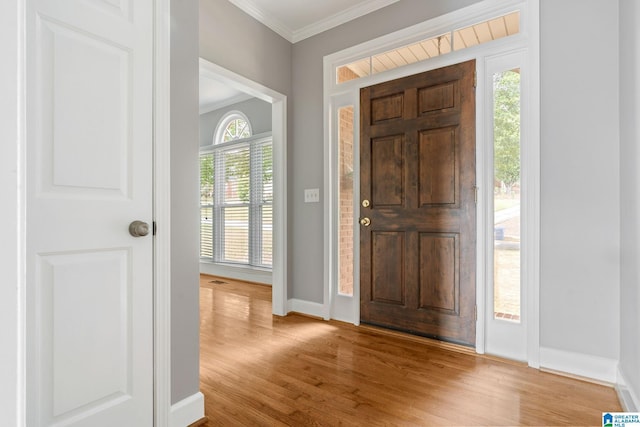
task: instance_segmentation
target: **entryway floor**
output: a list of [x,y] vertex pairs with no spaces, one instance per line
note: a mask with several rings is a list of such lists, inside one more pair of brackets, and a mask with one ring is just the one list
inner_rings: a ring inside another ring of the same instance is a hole
[[325,321],[298,315],[279,317],[271,315],[271,287],[222,279],[225,283],[210,283],[214,278],[202,275],[200,284],[201,348],[201,389],[205,396],[206,426],[255,425],[283,426],[288,425],[351,425],[356,426],[413,425],[600,425],[602,411],[622,411],[613,388],[538,371],[526,366],[448,349],[431,340],[408,339],[399,334],[392,335],[335,321]]

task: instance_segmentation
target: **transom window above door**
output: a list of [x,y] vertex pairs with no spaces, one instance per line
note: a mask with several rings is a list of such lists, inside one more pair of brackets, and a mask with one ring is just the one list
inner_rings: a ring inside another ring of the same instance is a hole
[[338,67],[336,71],[336,83],[340,84],[356,79],[380,73],[400,67],[471,47],[514,35],[520,33],[520,11],[514,11],[460,28],[453,28],[449,31],[422,39],[410,44],[397,47],[393,49],[368,56]]

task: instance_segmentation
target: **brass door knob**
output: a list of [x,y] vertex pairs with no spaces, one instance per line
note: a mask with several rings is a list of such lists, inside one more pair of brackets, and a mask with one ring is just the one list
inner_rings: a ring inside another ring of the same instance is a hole
[[367,227],[371,224],[371,220],[367,217],[362,217],[364,218],[361,218],[359,222],[360,222],[361,225]]

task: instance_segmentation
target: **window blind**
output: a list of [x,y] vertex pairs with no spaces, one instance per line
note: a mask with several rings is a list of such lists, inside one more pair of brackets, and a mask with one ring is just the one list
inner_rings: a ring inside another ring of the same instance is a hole
[[273,178],[272,141],[270,137],[238,140],[214,146],[209,152],[201,154],[200,164],[201,174],[201,257],[216,262],[242,264],[270,268],[272,264],[272,232]]

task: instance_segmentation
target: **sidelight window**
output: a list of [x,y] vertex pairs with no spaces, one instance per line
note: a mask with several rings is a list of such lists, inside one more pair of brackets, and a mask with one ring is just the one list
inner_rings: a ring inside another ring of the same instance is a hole
[[516,322],[520,322],[521,276],[521,252],[520,248],[521,238],[521,195],[520,197],[521,181],[520,92],[520,68],[493,73],[493,132],[494,172],[493,176],[494,190],[494,231],[493,272],[494,318]]
[[339,236],[338,240],[339,252],[339,283],[338,292],[343,295],[353,295],[354,261],[354,183],[354,106],[350,105],[338,109],[338,130],[339,148],[338,153],[339,175]]

